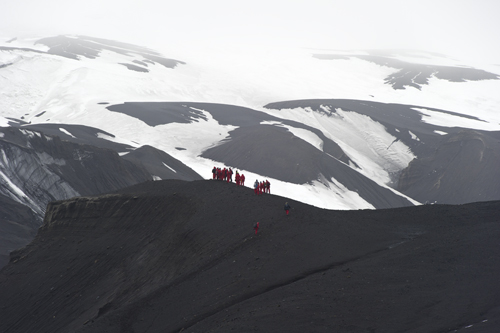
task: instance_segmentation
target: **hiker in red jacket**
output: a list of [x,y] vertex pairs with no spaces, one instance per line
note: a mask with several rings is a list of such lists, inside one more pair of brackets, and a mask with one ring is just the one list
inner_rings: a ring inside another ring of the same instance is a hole
[[287,216],[289,215],[289,211],[291,208],[289,204],[288,203],[287,201],[284,206],[284,210],[285,210]]
[[267,179],[265,182],[265,192],[270,194],[270,183]]
[[240,179],[241,185],[244,186],[245,178],[244,174],[241,174]]
[[236,172],[235,179],[236,185],[240,186],[238,185],[240,185],[240,180],[241,180],[240,175],[237,170]]
[[229,168],[227,172],[227,182],[232,182],[232,176],[233,172],[231,168]]
[[259,227],[259,222],[258,222],[254,225],[253,229],[254,227],[255,233],[256,234],[257,234]]

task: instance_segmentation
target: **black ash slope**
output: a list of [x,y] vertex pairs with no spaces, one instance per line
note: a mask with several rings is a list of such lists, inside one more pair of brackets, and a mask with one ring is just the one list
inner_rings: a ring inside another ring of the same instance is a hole
[[[252,190],[216,181],[199,181],[189,182],[170,180],[144,183],[109,195],[54,202],[49,205],[44,223],[35,240],[25,248],[14,253],[9,264],[0,271],[0,332],[126,332],[275,331],[297,332],[314,331],[446,332],[477,323],[474,327],[488,329],[499,323],[500,293],[499,201],[455,206],[436,205],[373,211],[329,211],[295,202],[290,216],[286,217],[283,210],[285,198],[269,195],[255,196]],[[261,229],[255,236],[252,227],[255,222],[260,222]]]

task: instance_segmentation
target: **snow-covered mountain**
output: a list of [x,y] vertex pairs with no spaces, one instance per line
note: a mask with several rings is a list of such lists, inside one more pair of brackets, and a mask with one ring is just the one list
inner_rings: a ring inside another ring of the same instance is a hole
[[[186,53],[181,50],[170,50],[172,57],[146,48],[124,43],[82,36],[58,36],[32,40],[0,39],[0,142],[2,146],[0,169],[1,194],[8,199],[29,207],[40,217],[47,201],[85,194],[75,188],[74,180],[62,181],[67,171],[62,171],[42,190],[48,193],[40,203],[26,186],[27,169],[16,167],[20,155],[12,155],[14,130],[22,143],[20,149],[35,159],[25,164],[48,170],[62,165],[83,164],[81,154],[60,156],[45,145],[37,151],[36,142],[57,141],[96,147],[146,172],[145,180],[176,178],[190,180],[210,177],[213,166],[234,168],[245,174],[249,187],[257,180],[270,180],[272,193],[327,209],[364,209],[400,207],[427,202],[460,203],[500,199],[500,74],[500,67],[472,68],[440,55],[411,51],[390,51],[336,52],[328,50],[282,50],[245,48]],[[104,192],[114,190],[112,186],[94,190]],[[95,160],[93,167],[108,169]],[[85,179],[85,181],[102,183],[103,179]],[[81,145],[66,149],[77,151]]]

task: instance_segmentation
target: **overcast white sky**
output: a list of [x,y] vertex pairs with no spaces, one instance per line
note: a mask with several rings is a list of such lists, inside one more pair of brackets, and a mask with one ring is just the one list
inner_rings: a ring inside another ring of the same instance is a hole
[[229,0],[60,0],[7,0],[2,3],[0,14],[0,37],[31,35],[49,36],[61,34],[80,34],[117,40],[163,50],[172,47],[221,43],[225,45],[261,43],[265,44],[333,49],[404,48],[438,52],[463,59],[471,59],[500,64],[500,0],[278,0],[255,0],[251,1]]

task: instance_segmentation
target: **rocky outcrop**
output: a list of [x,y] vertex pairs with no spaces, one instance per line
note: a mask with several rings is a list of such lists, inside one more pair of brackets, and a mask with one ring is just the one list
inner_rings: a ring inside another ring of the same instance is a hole
[[[75,196],[97,194],[108,192],[152,179],[151,175],[145,168],[120,158],[116,152],[88,145],[84,145],[63,141],[58,136],[49,136],[39,132],[13,128],[1,128],[0,147],[0,200],[9,205],[0,209],[0,228],[2,232],[2,237],[5,241],[0,249],[0,256],[6,257],[10,251],[23,246],[33,239],[35,233],[43,218],[47,204],[51,201],[67,199]],[[10,211],[6,212],[7,207]]]

